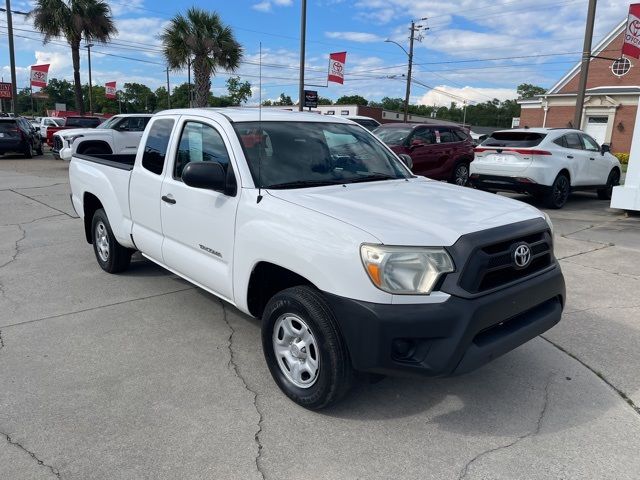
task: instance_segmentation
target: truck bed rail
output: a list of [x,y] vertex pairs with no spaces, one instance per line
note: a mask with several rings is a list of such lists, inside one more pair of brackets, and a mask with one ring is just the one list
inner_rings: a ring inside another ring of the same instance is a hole
[[79,154],[74,154],[72,157],[92,162],[119,169],[131,171],[135,162],[136,154],[95,154],[91,155]]

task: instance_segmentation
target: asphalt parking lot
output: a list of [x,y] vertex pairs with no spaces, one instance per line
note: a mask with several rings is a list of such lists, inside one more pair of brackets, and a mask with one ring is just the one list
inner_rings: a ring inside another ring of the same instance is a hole
[[562,321],[551,331],[472,374],[451,379],[423,380],[387,378],[376,384],[360,383],[343,403],[320,413],[308,412],[288,400],[275,386],[263,361],[258,321],[138,256],[125,274],[108,275],[99,268],[69,201],[67,164],[44,156],[31,160],[0,156],[0,479],[286,479],[295,478],[318,479],[638,479],[640,465],[640,217],[628,217],[591,194],[575,194],[564,209],[550,212],[556,228],[556,251],[566,277],[569,301]]

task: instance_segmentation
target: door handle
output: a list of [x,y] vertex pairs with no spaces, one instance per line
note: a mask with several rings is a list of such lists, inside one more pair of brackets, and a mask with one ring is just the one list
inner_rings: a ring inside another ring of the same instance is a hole
[[567,158],[571,159],[575,158],[571,155],[567,155]]
[[163,201],[170,204],[176,204],[176,200],[172,198],[165,195],[161,197],[162,201]]

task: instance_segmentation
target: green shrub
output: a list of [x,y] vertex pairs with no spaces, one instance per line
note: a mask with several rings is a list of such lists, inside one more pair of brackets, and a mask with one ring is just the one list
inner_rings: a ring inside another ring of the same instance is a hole
[[629,158],[629,153],[614,153],[614,156],[617,157],[621,164],[628,164]]

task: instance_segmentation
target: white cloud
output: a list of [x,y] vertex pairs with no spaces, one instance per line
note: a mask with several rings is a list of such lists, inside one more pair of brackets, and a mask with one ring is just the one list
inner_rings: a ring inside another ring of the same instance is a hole
[[293,0],[273,0],[273,2],[275,5],[282,6],[290,6],[293,4]]
[[490,100],[494,98],[501,100],[514,99],[518,97],[515,89],[503,88],[481,88],[468,86],[462,87],[457,87],[445,85],[437,85],[434,90],[431,90],[418,99],[416,103],[424,105],[448,106],[453,102],[460,104],[465,100],[469,103],[473,102],[482,103]]
[[328,38],[345,40],[354,42],[363,43],[381,42],[385,40],[381,37],[372,33],[347,31],[345,32],[329,31],[324,33]]
[[252,9],[263,12],[267,12],[271,11],[271,2],[269,1],[263,1],[256,4],[252,5]]

